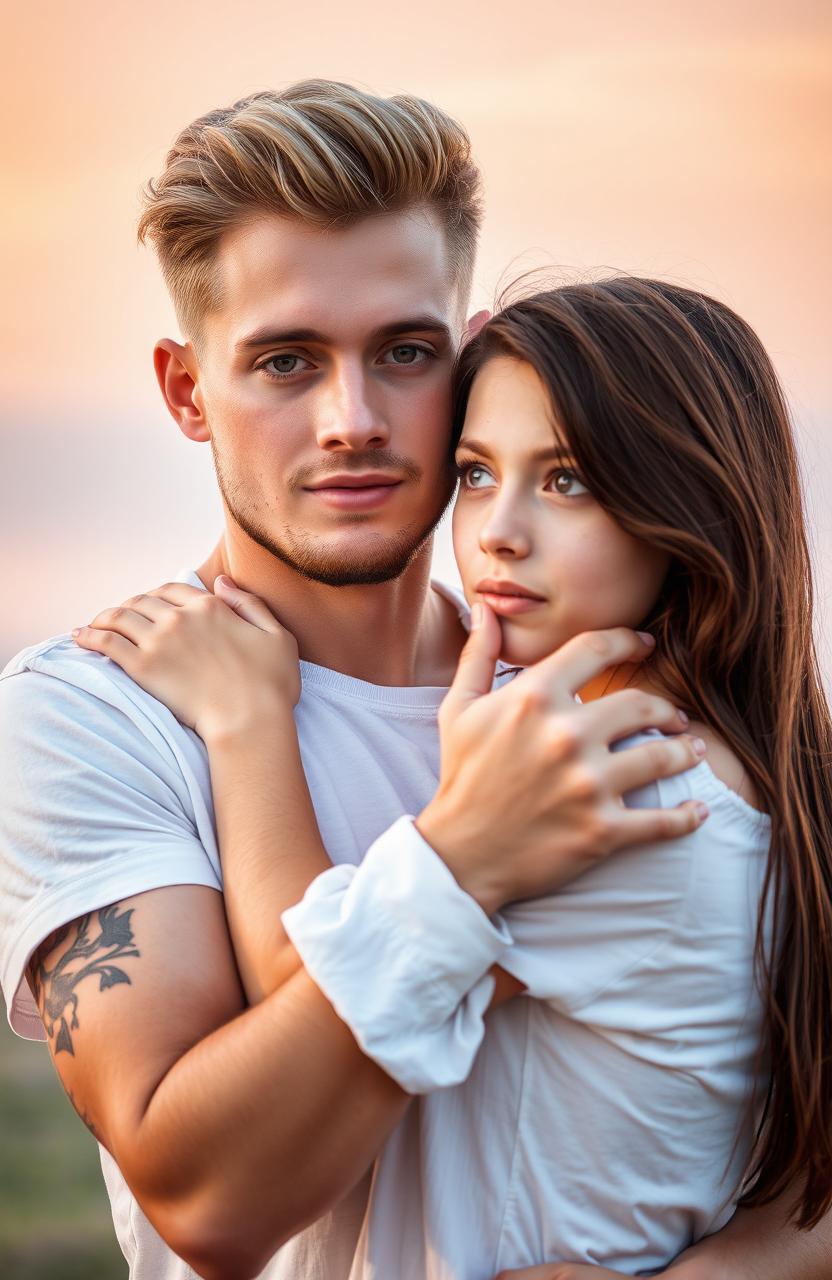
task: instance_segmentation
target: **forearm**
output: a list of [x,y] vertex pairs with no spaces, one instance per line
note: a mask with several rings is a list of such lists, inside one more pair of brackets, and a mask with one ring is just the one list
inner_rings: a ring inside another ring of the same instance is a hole
[[296,966],[296,957],[279,919],[283,910],[300,900],[315,875],[331,866],[323,845],[303,769],[291,705],[278,703],[265,709],[264,714],[232,730],[215,733],[206,740],[224,880],[224,895],[230,932],[247,998],[252,1005],[274,990]]
[[800,1231],[789,1222],[789,1213],[796,1197],[796,1192],[786,1192],[770,1205],[751,1210],[738,1210],[729,1223],[719,1232],[702,1240],[679,1257],[669,1271],[675,1280],[678,1271],[679,1280],[832,1280],[832,1214],[828,1215],[811,1231]]
[[125,1151],[113,1150],[144,1209],[162,1235],[194,1265],[203,1257],[213,1265],[230,1244],[232,1251],[228,1275],[257,1274],[278,1246],[339,1200],[361,1178],[406,1107],[408,1098],[383,1071],[360,1052],[351,1034],[301,968],[280,989],[182,1055],[154,1090],[133,1133],[124,1132]]

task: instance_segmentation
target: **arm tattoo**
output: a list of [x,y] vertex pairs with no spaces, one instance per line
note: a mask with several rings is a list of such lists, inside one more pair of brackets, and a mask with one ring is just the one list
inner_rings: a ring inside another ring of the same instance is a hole
[[[77,986],[87,977],[98,974],[100,991],[119,984],[132,984],[128,974],[111,962],[141,955],[135,946],[131,922],[133,908],[119,912],[118,906],[113,905],[81,917],[75,926],[67,925],[51,936],[33,956],[30,966],[35,995],[55,1054],[64,1051],[75,1056],[71,1032],[79,1026]],[[73,926],[76,930],[75,939],[51,969],[46,968],[43,959],[68,937]],[[98,933],[91,932],[91,921],[97,915]]]
[[99,1133],[94,1123],[89,1115],[84,1108],[77,1103],[74,1095],[71,1089],[67,1089],[67,1093],[70,1101],[77,1114],[83,1122],[96,1141],[101,1142]]

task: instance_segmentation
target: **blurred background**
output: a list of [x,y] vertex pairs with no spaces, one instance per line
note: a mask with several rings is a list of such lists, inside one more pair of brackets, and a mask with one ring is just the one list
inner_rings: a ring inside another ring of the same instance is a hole
[[[50,0],[6,19],[0,101],[3,135],[0,271],[7,301],[0,315],[0,483],[1,665],[21,647],[89,620],[99,609],[203,559],[221,529],[208,449],[185,441],[165,411],[152,374],[151,350],[159,335],[180,336],[154,260],[134,243],[141,185],[159,169],[173,136],[196,116],[252,92],[310,76],[348,80],[383,93],[410,91],[435,100],[468,126],[485,179],[487,213],[472,310],[492,303],[499,285],[538,265],[572,277],[607,268],[657,275],[712,292],[732,305],[758,329],[784,381],[798,430],[818,577],[819,637],[828,673],[832,668],[832,375],[830,371],[829,300],[832,289],[830,148],[832,9],[813,0],[701,0],[696,6],[664,0],[597,1],[590,5],[515,3],[425,0],[417,6],[383,6],[362,0],[297,9],[251,0],[229,6],[213,0],[145,0],[141,7],[90,0],[80,7]],[[113,1244],[94,1144],[57,1089],[43,1047],[17,1041],[0,1028],[0,1274],[10,1279],[112,1280],[127,1270]],[[437,573],[454,579],[447,528],[437,545]]]

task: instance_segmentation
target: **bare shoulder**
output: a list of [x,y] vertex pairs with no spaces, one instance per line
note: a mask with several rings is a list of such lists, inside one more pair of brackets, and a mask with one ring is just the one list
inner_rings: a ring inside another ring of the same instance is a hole
[[715,776],[728,787],[739,795],[746,803],[762,812],[763,806],[753,781],[740,759],[716,731],[702,722],[692,720],[689,732],[703,739],[707,745],[706,761]]

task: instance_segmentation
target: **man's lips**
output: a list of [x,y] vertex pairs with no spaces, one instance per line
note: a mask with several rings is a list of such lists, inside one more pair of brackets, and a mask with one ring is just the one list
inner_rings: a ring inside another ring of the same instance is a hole
[[532,611],[546,603],[545,598],[523,586],[506,580],[484,579],[477,584],[475,590],[485,603],[498,615],[508,617]]
[[337,474],[325,477],[313,484],[305,487],[307,492],[316,496],[327,505],[338,509],[357,510],[366,510],[374,508],[386,502],[403,482],[401,477],[387,473],[376,472],[360,474],[352,473]]
[[315,483],[304,487],[313,491],[332,488],[340,488],[351,489],[396,486],[402,482],[400,477],[389,473],[379,472],[359,473],[344,473],[325,477]]

